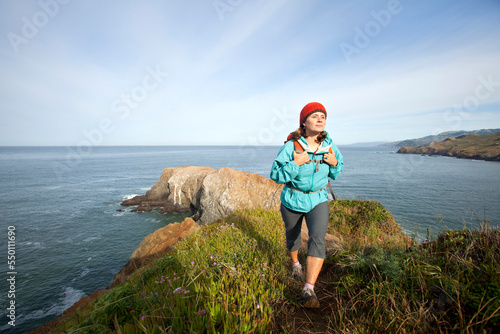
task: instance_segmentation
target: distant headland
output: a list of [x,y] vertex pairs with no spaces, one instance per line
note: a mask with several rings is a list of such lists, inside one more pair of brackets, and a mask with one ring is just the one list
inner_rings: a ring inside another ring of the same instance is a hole
[[426,146],[438,143],[448,138],[456,138],[461,136],[474,134],[481,135],[487,135],[496,133],[500,132],[500,129],[479,129],[481,130],[464,131],[466,130],[449,131],[443,132],[436,135],[431,135],[423,137],[418,138],[401,140],[401,141],[388,142],[376,145],[382,147],[396,148],[409,147],[415,147]]
[[[403,153],[431,155],[449,156],[464,159],[470,159],[492,161],[500,161],[500,131],[495,133],[483,134],[476,132],[469,134],[464,134],[456,136],[449,136],[439,142],[432,142],[424,146],[409,146],[401,147],[396,153]],[[494,131],[492,130],[480,130],[483,131]]]

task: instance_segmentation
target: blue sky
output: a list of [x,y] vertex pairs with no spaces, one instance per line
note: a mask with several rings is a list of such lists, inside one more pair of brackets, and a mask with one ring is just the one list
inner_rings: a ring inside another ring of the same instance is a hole
[[300,110],[309,101],[321,102],[328,111],[327,129],[337,144],[408,139],[451,130],[469,130],[500,127],[500,1],[417,0],[363,1],[206,0],[128,1],[39,0],[39,1],[0,1],[0,145],[281,145],[289,132],[297,129]]

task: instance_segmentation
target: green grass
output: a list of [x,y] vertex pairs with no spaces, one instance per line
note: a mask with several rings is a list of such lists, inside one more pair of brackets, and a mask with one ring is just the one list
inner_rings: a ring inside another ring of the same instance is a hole
[[239,211],[200,229],[160,259],[133,274],[128,282],[114,288],[93,303],[62,323],[56,332],[79,333],[309,333],[317,332],[348,333],[487,333],[500,328],[500,230],[485,228],[479,231],[462,230],[443,233],[434,241],[419,245],[404,234],[384,207],[373,201],[340,200],[330,203],[330,217],[329,232],[341,238],[341,244],[335,255],[326,260],[316,288],[322,308],[315,311],[302,310],[298,301],[302,284],[289,278],[289,261],[284,242],[283,225],[279,212],[262,210]]

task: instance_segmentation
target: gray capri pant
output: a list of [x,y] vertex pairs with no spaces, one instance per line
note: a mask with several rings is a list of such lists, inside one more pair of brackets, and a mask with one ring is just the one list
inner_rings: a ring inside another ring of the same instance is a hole
[[308,255],[311,256],[326,259],[325,242],[325,238],[328,225],[329,209],[327,202],[322,202],[316,206],[309,212],[305,213],[294,211],[289,209],[282,204],[280,208],[286,231],[286,244],[287,248],[291,253],[301,248],[301,230],[303,217],[305,217],[306,223],[309,231],[308,250]]

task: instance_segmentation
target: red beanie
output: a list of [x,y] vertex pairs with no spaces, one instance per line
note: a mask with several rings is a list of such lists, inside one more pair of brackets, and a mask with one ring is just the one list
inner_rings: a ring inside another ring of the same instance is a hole
[[300,119],[299,126],[301,126],[309,116],[313,113],[318,112],[323,112],[327,117],[327,113],[326,110],[323,105],[317,102],[311,102],[306,105],[302,110],[300,114]]

